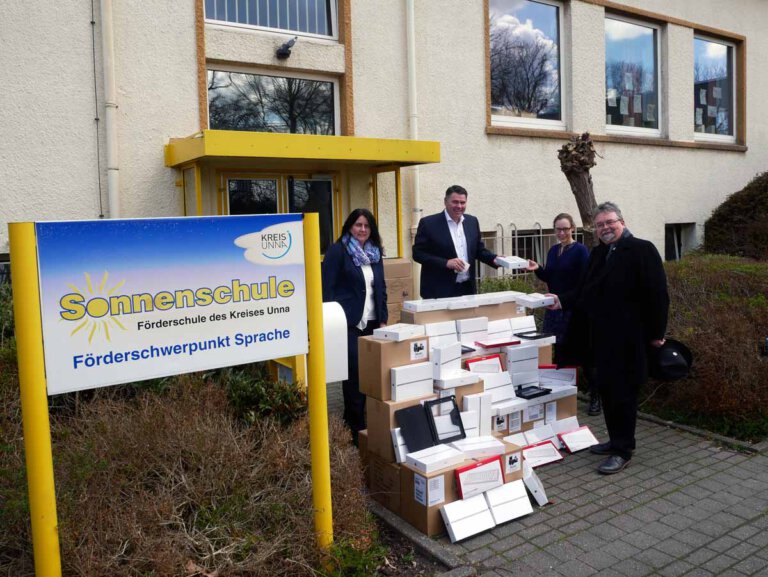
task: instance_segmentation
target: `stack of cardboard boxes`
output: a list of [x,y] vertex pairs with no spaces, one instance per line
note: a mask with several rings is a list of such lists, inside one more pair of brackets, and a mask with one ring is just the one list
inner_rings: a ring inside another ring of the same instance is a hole
[[[494,400],[486,388],[483,375],[490,381],[501,380],[491,373],[474,373],[468,385],[457,377],[438,379],[441,354],[444,362],[451,362],[452,346],[459,340],[470,346],[478,341],[468,342],[455,326],[460,319],[482,319],[486,327],[511,326],[509,319],[517,319],[518,324],[524,321],[526,310],[515,303],[514,298],[518,293],[496,293],[493,299],[484,296],[404,302],[400,321],[416,327],[388,327],[389,333],[360,338],[359,347],[360,389],[367,397],[367,430],[360,433],[360,449],[371,497],[429,536],[446,533],[446,525],[440,511],[445,505],[461,500],[461,488],[457,483],[457,471],[467,470],[486,458],[500,460],[504,484],[523,478],[523,447],[503,438],[576,414],[575,386],[561,386],[544,397],[528,400],[507,395]],[[452,444],[460,449],[459,458],[445,446],[445,462],[437,454],[432,461],[413,459],[406,455],[396,416],[397,411],[422,404],[426,401],[454,396],[468,439]],[[478,350],[461,354],[462,371],[467,368],[466,360],[496,354],[506,376],[506,352],[503,346],[486,350],[476,345]],[[539,365],[551,365],[551,341],[541,341],[533,344]],[[399,383],[401,374],[412,380]],[[493,370],[492,363],[485,363],[485,370]],[[476,322],[463,323],[474,330]],[[443,385],[458,383],[449,389]],[[493,343],[503,345],[503,338]]]

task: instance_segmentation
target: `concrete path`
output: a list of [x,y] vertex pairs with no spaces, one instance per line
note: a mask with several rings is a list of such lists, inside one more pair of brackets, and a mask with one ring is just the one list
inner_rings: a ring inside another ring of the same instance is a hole
[[[768,454],[748,453],[722,447],[698,435],[642,419],[638,421],[638,448],[628,468],[616,475],[602,477],[595,470],[603,458],[583,451],[537,470],[551,503],[543,508],[534,507],[534,515],[511,522],[457,544],[451,544],[447,537],[428,539],[394,515],[377,508],[382,517],[452,568],[445,576],[476,575],[482,577],[522,577],[532,575],[576,577],[595,575],[632,577],[650,575],[699,577],[716,576],[768,575]],[[586,417],[584,403],[579,403],[579,422],[589,425],[600,441],[606,439],[603,417]]]

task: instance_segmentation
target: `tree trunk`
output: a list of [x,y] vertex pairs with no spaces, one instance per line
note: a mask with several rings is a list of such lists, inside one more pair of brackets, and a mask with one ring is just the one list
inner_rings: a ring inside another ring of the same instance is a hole
[[598,239],[594,232],[593,220],[593,213],[597,206],[594,194],[592,179],[589,172],[590,168],[596,164],[595,159],[596,153],[589,133],[584,133],[580,136],[571,138],[569,142],[560,149],[558,155],[561,165],[561,169],[565,175],[571,187],[572,192],[575,196],[581,219],[585,246],[592,247],[598,244]]

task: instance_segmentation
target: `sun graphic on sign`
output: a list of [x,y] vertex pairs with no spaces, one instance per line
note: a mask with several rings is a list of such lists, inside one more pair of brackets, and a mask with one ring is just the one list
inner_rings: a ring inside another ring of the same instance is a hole
[[105,318],[91,318],[92,316],[103,317],[109,313],[108,297],[114,294],[125,283],[124,279],[107,289],[108,272],[105,271],[98,286],[94,288],[90,273],[84,273],[86,291],[68,282],[68,287],[85,299],[92,297],[102,297],[90,301],[88,307],[90,315],[73,329],[69,336],[74,335],[83,330],[87,332],[89,345],[97,334],[102,334],[107,341],[111,342],[110,328],[127,330],[125,326],[112,315]]

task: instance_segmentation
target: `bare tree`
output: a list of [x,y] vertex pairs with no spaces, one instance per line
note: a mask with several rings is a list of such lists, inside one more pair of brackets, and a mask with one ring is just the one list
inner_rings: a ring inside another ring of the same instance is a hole
[[593,143],[589,134],[585,132],[579,136],[573,136],[568,143],[564,144],[558,152],[561,168],[569,183],[576,200],[581,218],[584,237],[584,244],[589,247],[597,245],[598,239],[594,232],[593,214],[597,206],[594,193],[590,170],[596,163],[595,158],[596,154]]
[[520,116],[525,113],[538,115],[547,108],[559,91],[559,84],[557,71],[557,49],[541,38],[527,39],[515,37],[511,30],[495,26],[492,19],[491,23],[490,44],[491,98],[493,106],[510,109],[515,115]]

